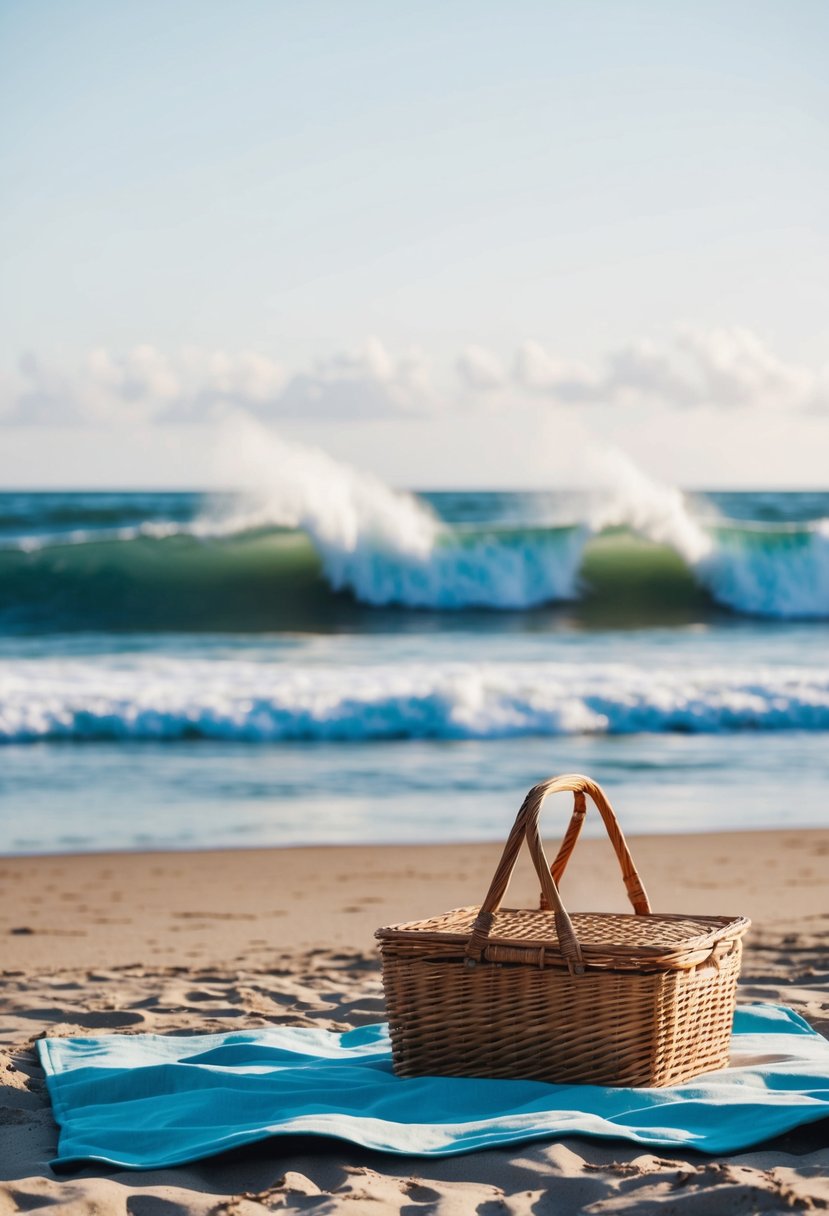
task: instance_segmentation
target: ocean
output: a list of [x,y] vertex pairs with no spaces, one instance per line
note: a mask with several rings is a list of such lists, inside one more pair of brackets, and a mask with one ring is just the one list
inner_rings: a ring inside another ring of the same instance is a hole
[[[288,469],[268,493],[0,493],[0,850],[5,854],[333,843],[485,840],[503,838],[529,785],[556,772],[584,771],[603,783],[630,832],[671,832],[821,825],[829,819],[829,493],[682,493],[641,480],[601,493],[399,493],[319,455]],[[551,837],[563,826],[564,807],[547,817]]]

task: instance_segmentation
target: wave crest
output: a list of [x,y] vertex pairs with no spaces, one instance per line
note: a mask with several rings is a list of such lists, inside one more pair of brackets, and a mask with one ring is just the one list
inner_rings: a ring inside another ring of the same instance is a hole
[[829,731],[829,669],[785,668],[757,673],[687,669],[653,671],[629,666],[549,663],[453,664],[412,664],[319,668],[224,660],[153,659],[138,661],[20,660],[6,664],[0,688],[0,742],[119,740],[172,741],[198,738],[250,742],[422,739],[488,739],[505,737],[645,733],[704,733],[801,730]]

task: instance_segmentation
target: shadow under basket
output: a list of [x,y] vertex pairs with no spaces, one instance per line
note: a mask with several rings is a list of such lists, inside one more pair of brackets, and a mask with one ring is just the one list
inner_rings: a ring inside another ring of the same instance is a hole
[[[610,1086],[665,1086],[726,1066],[742,951],[741,939],[750,923],[745,917],[654,915],[612,809],[601,788],[587,777],[569,774],[535,785],[524,800],[483,905],[378,930],[395,1073],[401,1076],[446,1075],[525,1079]],[[586,814],[586,794],[598,807],[614,847],[634,914],[567,914],[557,889]],[[575,794],[573,816],[554,863],[549,867],[538,832],[538,816],[546,794],[569,790]],[[540,909],[520,910],[500,908],[518,855],[526,840],[542,889]]]

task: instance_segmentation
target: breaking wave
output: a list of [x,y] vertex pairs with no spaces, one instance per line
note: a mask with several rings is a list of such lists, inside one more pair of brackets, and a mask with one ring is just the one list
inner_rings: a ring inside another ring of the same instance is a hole
[[687,669],[653,670],[627,665],[546,663],[445,663],[315,667],[236,660],[200,660],[146,655],[143,659],[70,660],[17,660],[5,664],[0,684],[0,742],[125,740],[162,741],[205,739],[246,742],[426,739],[488,739],[504,737],[648,733],[709,733],[755,731],[829,731],[829,668],[788,667],[756,672]]
[[699,619],[719,606],[735,613],[787,619],[829,618],[829,520],[761,524],[702,514],[678,490],[653,483],[627,463],[616,468],[615,489],[592,501],[574,498],[568,511],[509,521],[451,523],[441,518],[421,497],[397,491],[321,452],[258,433],[248,437],[259,459],[255,493],[211,506],[194,519],[158,518],[118,525],[114,513],[90,519],[88,526],[7,536],[0,544],[0,619],[7,627],[241,630],[296,629],[355,622],[361,605],[435,611],[473,609],[522,611],[568,602],[574,615],[599,619],[624,607],[630,622],[675,618]]

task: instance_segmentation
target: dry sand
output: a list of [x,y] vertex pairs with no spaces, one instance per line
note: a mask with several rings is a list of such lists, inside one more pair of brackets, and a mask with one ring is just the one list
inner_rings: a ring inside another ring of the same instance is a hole
[[[0,859],[0,983],[0,1214],[51,1207],[55,1211],[163,1216],[179,1213],[253,1214],[269,1211],[466,1215],[632,1212],[693,1214],[768,1213],[829,1209],[829,1121],[824,1120],[751,1152],[714,1160],[691,1153],[656,1155],[624,1144],[572,1138],[442,1160],[391,1158],[333,1141],[284,1139],[180,1169],[139,1173],[95,1166],[58,1178],[48,1169],[58,1136],[31,1044],[39,1036],[115,1032],[214,1031],[279,1023],[343,1028],[384,1018],[380,975],[372,934],[377,926],[481,900],[498,856],[497,846],[343,848]],[[739,998],[785,1001],[826,1034],[829,1026],[829,830],[637,838],[632,848],[656,910],[752,916]],[[584,841],[562,889],[572,909],[621,910],[625,906],[607,844]],[[508,903],[535,901],[532,879],[526,869],[516,876]]]

